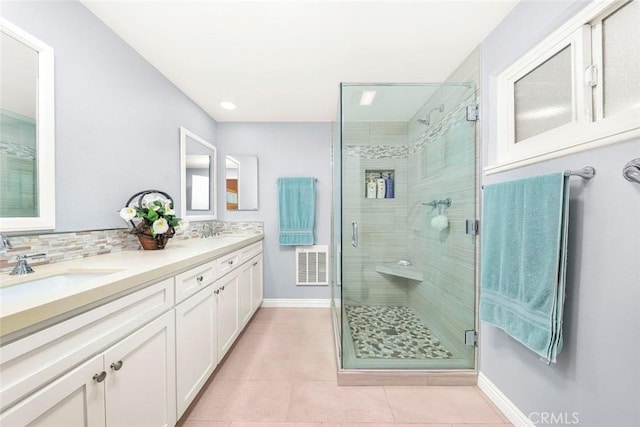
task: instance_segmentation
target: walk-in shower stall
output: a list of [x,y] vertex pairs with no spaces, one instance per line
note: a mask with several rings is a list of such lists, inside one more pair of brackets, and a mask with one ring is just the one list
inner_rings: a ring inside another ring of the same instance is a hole
[[475,348],[472,340],[476,322],[476,253],[477,237],[474,233],[477,199],[476,167],[477,163],[476,123],[473,119],[476,97],[475,84],[463,82],[434,84],[341,84],[338,116],[333,139],[334,194],[333,207],[333,261],[332,296],[342,369],[470,369],[475,367]]

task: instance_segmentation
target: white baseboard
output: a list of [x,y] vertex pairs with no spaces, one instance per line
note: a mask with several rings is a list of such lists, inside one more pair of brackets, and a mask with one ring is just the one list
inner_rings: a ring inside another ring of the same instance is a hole
[[266,307],[271,308],[275,307],[290,308],[329,308],[331,300],[329,299],[269,299],[265,298],[262,303],[262,307]]
[[477,382],[478,386],[492,402],[496,405],[515,427],[535,427],[534,423],[523,413],[498,389],[496,385],[489,380],[484,373],[479,372]]

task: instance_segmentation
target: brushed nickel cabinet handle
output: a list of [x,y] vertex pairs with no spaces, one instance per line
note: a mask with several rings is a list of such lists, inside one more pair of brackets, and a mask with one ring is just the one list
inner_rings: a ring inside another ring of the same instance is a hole
[[201,276],[203,275],[199,276],[196,278],[197,282],[200,282],[200,284],[203,280],[203,276]]
[[220,289],[219,288],[215,290],[214,289],[214,294],[216,294],[216,295],[220,293]]
[[107,375],[108,374],[104,371],[102,371],[102,372],[93,376],[93,380],[99,383],[104,381]]
[[120,361],[113,363],[109,366],[114,370],[117,371],[121,369],[123,365],[123,361],[121,359]]

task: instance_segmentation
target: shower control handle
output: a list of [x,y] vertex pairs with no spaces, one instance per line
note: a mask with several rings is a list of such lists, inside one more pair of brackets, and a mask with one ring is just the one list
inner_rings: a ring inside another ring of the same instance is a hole
[[355,248],[359,247],[358,246],[358,226],[357,222],[352,222],[352,246]]

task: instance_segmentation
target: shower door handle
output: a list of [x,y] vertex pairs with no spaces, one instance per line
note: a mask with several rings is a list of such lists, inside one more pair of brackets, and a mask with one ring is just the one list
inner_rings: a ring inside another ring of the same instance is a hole
[[352,246],[355,248],[359,247],[358,246],[358,226],[357,222],[352,222]]

